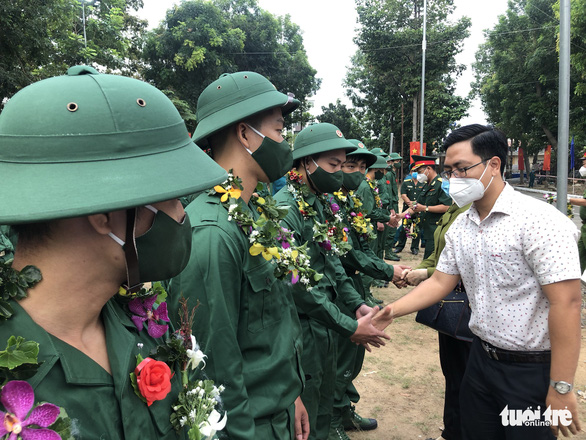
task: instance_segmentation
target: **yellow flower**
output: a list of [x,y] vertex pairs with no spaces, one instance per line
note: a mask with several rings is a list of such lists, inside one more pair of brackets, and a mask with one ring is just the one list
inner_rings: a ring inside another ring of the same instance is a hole
[[223,194],[221,198],[221,202],[224,202],[228,200],[228,198],[234,198],[236,199],[240,198],[241,194],[241,190],[237,188],[232,188],[231,186],[226,189],[219,185],[215,185],[214,190],[218,193],[219,193]]
[[257,203],[261,205],[264,205],[265,203],[265,199],[261,197],[258,197],[257,199]]
[[249,248],[249,252],[253,257],[262,253],[263,258],[269,262],[273,257],[280,258],[280,255],[277,247],[273,247],[267,248],[259,243],[255,243]]

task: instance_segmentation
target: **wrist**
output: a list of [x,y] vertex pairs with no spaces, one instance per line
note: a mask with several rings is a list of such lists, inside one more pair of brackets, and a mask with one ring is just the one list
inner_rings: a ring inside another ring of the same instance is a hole
[[425,212],[428,212],[429,210],[429,206],[426,205],[425,210]]
[[564,395],[569,393],[573,388],[573,384],[570,383],[565,381],[555,381],[552,379],[550,379],[550,386],[559,394]]

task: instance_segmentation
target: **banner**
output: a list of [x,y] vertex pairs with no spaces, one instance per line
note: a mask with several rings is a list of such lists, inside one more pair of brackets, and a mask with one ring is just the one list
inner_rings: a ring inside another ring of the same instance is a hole
[[519,148],[518,151],[518,170],[520,171],[524,171],[524,153],[522,148]]
[[551,145],[548,145],[545,151],[544,155],[543,170],[548,171],[550,171],[551,167]]
[[409,143],[410,149],[410,163],[413,163],[413,159],[412,156],[415,155],[426,155],[426,143],[423,143],[423,148],[422,153],[420,153],[419,142],[411,142]]

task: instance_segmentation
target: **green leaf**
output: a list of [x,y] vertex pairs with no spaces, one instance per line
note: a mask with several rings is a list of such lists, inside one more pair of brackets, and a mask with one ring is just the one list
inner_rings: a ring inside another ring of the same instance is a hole
[[39,350],[39,344],[33,341],[25,341],[25,339],[19,336],[17,337],[11,336],[8,341],[6,350],[0,352],[0,366],[11,370],[23,364],[36,364]]

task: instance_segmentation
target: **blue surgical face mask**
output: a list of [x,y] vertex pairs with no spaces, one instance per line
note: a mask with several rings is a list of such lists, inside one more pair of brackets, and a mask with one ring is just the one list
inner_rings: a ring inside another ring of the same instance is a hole
[[449,188],[450,184],[449,179],[445,179],[445,177],[442,181],[441,187],[445,194],[449,196]]
[[413,179],[417,179],[417,172],[413,172],[411,175],[412,180]]

